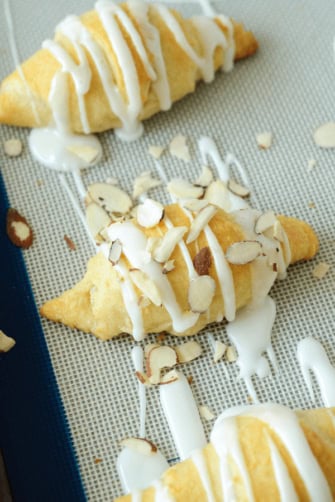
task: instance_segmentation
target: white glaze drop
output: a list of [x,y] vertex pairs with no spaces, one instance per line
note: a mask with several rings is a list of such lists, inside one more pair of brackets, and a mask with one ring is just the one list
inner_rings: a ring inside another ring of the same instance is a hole
[[297,355],[303,376],[313,402],[315,403],[315,398],[313,390],[310,372],[314,374],[320,388],[322,398],[325,406],[330,407],[335,406],[335,367],[332,366],[326,353],[320,342],[311,337],[307,337],[299,342],[297,348]]
[[262,303],[252,307],[245,307],[238,312],[235,320],[227,325],[227,333],[232,343],[236,347],[238,354],[237,364],[240,370],[240,377],[244,379],[249,392],[254,402],[257,402],[257,396],[251,380],[252,375],[257,374],[258,378],[263,378],[269,374],[270,368],[267,360],[263,355],[266,351],[275,369],[277,366],[275,356],[271,344],[271,337],[272,327],[275,319],[276,309],[274,302],[268,295]]
[[182,373],[178,372],[179,379],[169,384],[160,386],[160,398],[163,410],[165,415],[180,458],[182,460],[190,456],[194,450],[203,448],[206,444],[206,439],[199,413],[191,388],[186,378]]

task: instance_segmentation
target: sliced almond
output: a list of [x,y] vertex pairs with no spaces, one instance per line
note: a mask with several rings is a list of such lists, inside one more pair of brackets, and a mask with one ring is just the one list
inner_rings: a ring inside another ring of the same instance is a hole
[[323,279],[328,272],[330,268],[330,266],[329,264],[324,262],[320,262],[320,263],[316,265],[312,272],[313,277],[314,277],[318,279]]
[[209,247],[203,247],[197,254],[194,258],[193,260],[193,264],[196,271],[200,276],[204,275],[208,275],[211,264],[212,259],[210,249]]
[[16,246],[24,249],[28,249],[33,243],[34,237],[32,229],[24,216],[20,214],[17,210],[13,208],[9,208],[7,212],[6,221],[6,229],[7,235],[12,243]]
[[190,155],[188,147],[186,143],[186,137],[182,135],[176,135],[170,143],[169,148],[170,154],[186,162],[190,162]]
[[276,221],[273,227],[273,238],[279,241],[280,242],[284,242],[285,240],[285,232],[279,220],[276,220]]
[[14,339],[8,336],[1,330],[0,331],[0,352],[7,352],[14,347],[16,343]]
[[104,209],[94,202],[92,202],[87,205],[86,210],[86,219],[87,225],[91,234],[94,239],[98,242],[102,241],[102,237],[100,236],[100,232],[110,224],[111,219]]
[[207,275],[203,275],[195,278],[190,281],[189,289],[188,294],[188,301],[192,312],[199,313],[204,313],[208,309],[212,302],[215,292],[216,285],[215,280],[211,277]]
[[116,240],[112,242],[110,248],[108,258],[110,262],[111,262],[113,266],[117,264],[119,262],[122,252],[122,244],[120,240],[116,238]]
[[226,352],[226,358],[228,362],[235,362],[237,359],[237,354],[236,350],[234,346],[228,346]]
[[159,306],[162,304],[162,299],[158,289],[154,282],[141,270],[136,269],[132,269],[129,273],[132,280],[136,286],[154,305]]
[[65,237],[63,237],[66,244],[71,251],[75,251],[76,250],[76,246],[72,239],[69,236],[65,235],[63,236]]
[[121,441],[120,445],[125,448],[129,448],[129,449],[137,452],[144,455],[150,456],[156,453],[157,451],[157,447],[150,441],[144,438],[132,437],[128,438],[126,438]]
[[175,269],[175,265],[174,264],[175,260],[168,260],[163,266],[162,273],[165,274],[169,273],[170,272]]
[[150,145],[148,149],[149,154],[153,156],[155,159],[159,159],[161,156],[165,148],[164,146],[154,145]]
[[322,125],[315,131],[313,136],[315,144],[322,148],[334,148],[335,146],[335,122],[329,122]]
[[146,344],[144,347],[144,354],[146,358],[147,358],[150,351],[154,348],[160,347],[161,345],[157,343],[149,343],[151,344]]
[[263,132],[256,135],[257,146],[258,145],[260,149],[268,149],[271,147],[272,143],[273,136],[271,132]]
[[4,150],[6,155],[11,157],[15,157],[20,155],[22,152],[22,143],[19,139],[11,138],[13,139],[6,140],[4,143]]
[[153,384],[159,384],[161,377],[161,370],[168,368],[173,368],[177,363],[177,355],[174,349],[168,346],[160,346],[152,349],[148,354],[146,362],[146,368],[147,374],[149,378],[149,382]]
[[215,416],[211,410],[209,409],[207,405],[200,405],[199,407],[199,411],[200,415],[204,420],[209,421],[213,420],[215,417]]
[[214,354],[213,359],[215,364],[216,363],[223,358],[224,355],[227,349],[227,345],[222,342],[218,340],[217,339],[214,343]]
[[91,199],[110,213],[119,213],[123,215],[129,212],[133,204],[129,196],[124,191],[117,187],[113,185],[106,183],[94,183],[88,187],[88,194]]
[[192,222],[188,236],[186,241],[187,245],[197,239],[199,235],[203,230],[204,228],[212,218],[217,211],[217,208],[212,205],[209,205],[203,209],[197,214],[195,218]]
[[67,150],[71,153],[75,155],[85,162],[88,166],[89,165],[95,162],[100,155],[101,151],[97,149],[90,146],[84,145],[71,145],[67,147]]
[[164,385],[172,383],[178,380],[179,378],[178,372],[177,371],[173,369],[174,370],[171,370],[167,373],[161,377],[160,381],[160,385]]
[[151,303],[151,301],[145,295],[141,295],[138,299],[138,303],[137,301],[139,307],[142,308],[148,307]]
[[195,341],[190,341],[174,347],[175,350],[177,354],[178,359],[178,363],[186,363],[192,361],[198,357],[202,354],[202,349],[200,345]]
[[178,227],[173,227],[169,229],[164,235],[159,245],[153,249],[153,257],[156,261],[160,263],[164,263],[169,260],[170,257],[176,246],[181,240],[188,229],[186,226],[182,226]]
[[197,199],[203,196],[204,190],[202,187],[195,186],[187,181],[181,178],[173,178],[167,185],[167,189],[169,193],[178,199],[185,199],[189,198],[193,199]]
[[133,193],[132,195],[134,199],[136,199],[143,194],[156,187],[161,185],[162,183],[161,181],[152,177],[150,172],[147,171],[142,173],[137,177],[135,178],[133,186]]
[[151,199],[146,199],[143,204],[140,204],[137,208],[136,217],[139,224],[140,225],[145,228],[151,228],[155,226],[163,219],[164,215],[164,207],[162,204]]
[[179,204],[184,208],[188,210],[193,212],[197,212],[201,210],[209,204],[209,201],[208,201],[204,199],[179,199]]
[[242,242],[237,242],[233,244],[228,248],[226,253],[226,257],[229,263],[237,265],[243,265],[251,262],[258,257],[261,252],[262,246],[258,241],[240,241]]
[[250,190],[247,188],[239,184],[235,181],[231,179],[230,179],[227,186],[230,191],[234,194],[242,198],[245,198],[249,196],[250,194]]
[[256,221],[255,224],[255,233],[260,234],[264,232],[270,228],[273,227],[277,220],[275,213],[272,211],[267,211],[259,216]]
[[149,379],[148,379],[147,375],[142,372],[136,370],[135,375],[141,384],[142,383],[144,385],[150,385]]
[[229,211],[230,207],[229,194],[228,190],[225,184],[220,180],[216,180],[209,185],[205,193],[204,198],[213,205],[214,205],[226,211]]
[[202,172],[199,177],[198,177],[194,183],[194,185],[200,186],[206,188],[213,180],[213,176],[212,172],[208,166],[203,166],[202,171]]
[[147,238],[146,251],[146,252],[152,254],[157,247],[162,243],[162,238],[158,237],[152,237],[154,236]]

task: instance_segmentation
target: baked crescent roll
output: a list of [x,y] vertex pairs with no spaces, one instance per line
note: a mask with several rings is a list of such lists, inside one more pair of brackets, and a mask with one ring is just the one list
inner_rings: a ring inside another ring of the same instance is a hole
[[[119,502],[138,500],[142,502],[152,502],[156,500],[201,502],[208,500],[219,502],[230,500],[266,502],[293,501],[335,501],[335,408],[298,411],[294,412],[280,405],[265,404],[228,410],[216,421],[209,444],[202,450],[197,451],[188,459],[169,468],[163,475],[160,481],[133,496],[129,495],[116,499]],[[162,497],[156,499],[157,494]]]
[[[150,5],[143,2],[130,2],[117,5],[111,1],[99,0],[93,10],[78,17],[69,16],[57,26],[54,40],[45,40],[43,48],[21,65],[20,72],[16,71],[4,80],[0,89],[0,122],[16,126],[41,127],[52,125],[68,130],[78,133],[100,132],[113,128],[122,128],[128,134],[133,134],[140,122],[161,110],[168,110],[173,102],[194,91],[196,82],[202,79],[210,83],[217,69],[230,70],[234,61],[249,56],[257,50],[257,41],[251,32],[246,31],[242,25],[221,15],[214,18],[201,16],[185,19],[177,12],[162,5]],[[64,108],[60,117],[59,108]]]
[[49,301],[42,306],[41,313],[44,317],[93,334],[102,339],[107,340],[122,333],[132,334],[135,339],[140,340],[147,334],[165,331],[181,336],[195,334],[208,324],[225,318],[229,321],[234,319],[236,310],[252,302],[256,303],[265,297],[277,276],[284,277],[288,264],[312,258],[318,250],[318,239],[309,225],[296,219],[283,216],[275,217],[273,213],[261,213],[252,209],[243,209],[229,214],[210,204],[197,213],[186,212],[178,203],[162,208],[162,214],[156,217],[160,222],[148,228],[137,212],[137,218],[111,224],[104,232],[105,242],[100,245],[100,251],[89,260],[86,274],[78,284],[58,298]]

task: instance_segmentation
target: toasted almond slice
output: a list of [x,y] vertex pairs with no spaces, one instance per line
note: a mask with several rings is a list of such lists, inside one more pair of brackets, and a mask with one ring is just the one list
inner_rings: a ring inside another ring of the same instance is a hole
[[237,354],[236,350],[234,346],[228,346],[226,352],[226,358],[228,362],[235,362],[237,359]]
[[147,171],[142,173],[137,177],[135,178],[133,186],[133,193],[132,195],[134,199],[138,198],[141,195],[149,191],[149,190],[161,185],[162,183],[161,181],[152,177],[151,176],[151,172]]
[[258,145],[260,149],[268,149],[271,147],[272,143],[273,136],[271,132],[264,132],[256,135],[256,140]]
[[200,186],[205,188],[206,187],[213,181],[213,176],[212,172],[208,166],[203,166],[202,171],[202,172],[199,177],[198,177],[194,183],[194,185]]
[[0,331],[0,352],[7,352],[14,347],[16,343],[14,339],[8,336],[1,330]]
[[159,159],[161,156],[165,148],[164,146],[154,145],[150,145],[148,149],[149,154],[153,156],[155,159]]
[[242,198],[245,198],[249,196],[250,194],[250,190],[247,188],[239,184],[235,181],[231,179],[230,179],[227,186],[230,191],[236,195]]
[[75,155],[85,162],[88,165],[94,163],[97,159],[101,152],[97,149],[90,146],[84,145],[71,145],[67,147],[67,150]]
[[119,213],[124,214],[128,213],[132,206],[132,202],[129,196],[124,191],[117,187],[113,185],[106,183],[94,183],[88,187],[88,193],[92,200],[104,208],[107,212],[114,213]]
[[182,135],[176,135],[170,143],[169,148],[170,154],[186,162],[190,162],[190,155],[188,147],[186,143],[186,137]]
[[209,205],[200,211],[192,222],[188,236],[186,242],[188,244],[196,240],[201,232],[211,219],[217,211],[216,207],[212,205]]
[[34,235],[33,231],[26,218],[15,209],[10,207],[7,212],[6,219],[6,232],[8,237],[13,244],[23,249],[28,249],[32,244],[34,239]]
[[158,289],[154,282],[142,271],[137,269],[132,269],[129,273],[132,280],[136,286],[154,305],[159,306],[162,304],[162,299]]
[[149,378],[149,382],[153,384],[158,384],[160,381],[161,370],[168,368],[173,368],[177,363],[177,355],[174,349],[168,346],[161,346],[155,347],[148,353],[148,355],[146,362],[146,368],[147,374]]
[[4,150],[6,155],[11,157],[15,157],[20,155],[22,152],[22,143],[20,139],[12,138],[10,139],[5,141],[4,144]]
[[163,385],[172,383],[178,380],[179,378],[178,372],[177,371],[173,369],[174,370],[171,370],[167,373],[161,377],[160,381],[160,385]]
[[111,219],[104,209],[94,202],[92,202],[87,205],[86,210],[86,221],[90,232],[93,238],[98,242],[102,240],[99,234],[102,230],[108,226],[111,221]]
[[178,359],[178,363],[186,363],[191,361],[195,359],[201,355],[202,351],[202,349],[200,345],[195,341],[190,341],[174,347],[175,350],[177,354]]
[[274,226],[275,222],[277,221],[276,216],[274,212],[270,210],[260,215],[257,219],[255,223],[255,233],[260,234],[264,232],[270,228]]
[[208,275],[211,264],[212,259],[211,256],[211,252],[209,247],[205,247],[201,249],[200,250],[194,258],[193,260],[193,264],[196,271],[200,276],[203,275]]
[[185,180],[181,178],[173,178],[167,185],[167,189],[170,194],[174,196],[178,199],[185,199],[189,198],[193,199],[197,199],[203,196],[204,190],[202,187],[195,186]]
[[137,220],[140,225],[145,228],[150,228],[155,226],[163,219],[164,215],[164,207],[162,204],[151,199],[146,199],[143,204],[140,204],[137,209],[137,215],[136,213]]
[[190,281],[189,289],[188,294],[188,301],[192,312],[199,313],[204,313],[210,306],[214,296],[216,285],[215,280],[211,277],[207,275],[203,275],[195,278]]
[[228,248],[226,253],[226,257],[229,263],[237,265],[243,265],[251,262],[258,257],[261,252],[262,246],[258,241],[249,241],[245,241],[237,242],[233,244]]
[[227,349],[227,345],[222,342],[218,340],[216,340],[214,344],[214,358],[213,356],[214,363],[216,363],[221,359],[222,359]]
[[319,262],[315,267],[312,272],[312,274],[315,278],[319,279],[323,279],[328,272],[330,268],[330,266],[329,264],[324,262]]
[[120,444],[122,447],[131,449],[132,450],[144,455],[150,456],[156,453],[157,451],[157,447],[150,441],[144,438],[132,437],[128,438],[126,438],[121,441]]
[[228,212],[230,208],[230,204],[228,190],[225,184],[220,180],[216,180],[209,185],[205,193],[204,198],[213,205],[214,205]]
[[112,242],[109,253],[108,258],[112,265],[116,265],[119,261],[122,253],[122,244],[120,240],[118,239],[116,239],[116,240]]
[[174,270],[175,266],[174,264],[175,260],[168,260],[163,266],[162,273],[165,274],[166,274]]
[[284,242],[285,240],[285,232],[279,220],[276,220],[276,221],[273,227],[273,238],[279,241],[280,242]]
[[315,144],[321,147],[322,148],[334,148],[335,146],[335,122],[329,122],[322,125],[315,131],[313,136]]
[[204,199],[181,199],[180,201],[179,199],[179,204],[184,208],[188,210],[193,212],[197,212],[201,210],[209,204],[209,201],[208,201]]
[[148,378],[146,374],[142,372],[136,370],[135,375],[140,382],[141,383],[144,385],[150,385],[149,379]]
[[213,420],[215,417],[215,416],[211,410],[209,409],[207,405],[200,405],[199,408],[199,412],[201,417],[205,419],[203,420],[209,421]]
[[181,240],[188,229],[186,226],[179,226],[177,227],[173,227],[169,229],[164,235],[159,245],[152,250],[153,257],[157,262],[161,263],[165,263],[170,257],[176,246]]
[[156,348],[162,346],[158,343],[149,343],[144,346],[144,356],[147,358],[150,351],[154,348]]

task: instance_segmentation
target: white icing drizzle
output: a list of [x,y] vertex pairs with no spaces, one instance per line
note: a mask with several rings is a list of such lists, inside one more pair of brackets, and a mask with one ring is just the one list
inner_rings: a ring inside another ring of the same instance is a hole
[[[268,425],[281,441],[290,455],[303,482],[311,500],[317,500],[321,502],[330,502],[332,497],[328,483],[318,463],[311,450],[294,412],[283,406],[275,404],[263,404],[254,406],[240,406],[226,411],[216,420],[211,436],[211,441],[219,453],[220,459],[222,457],[226,459],[230,454],[234,460],[232,452],[235,447],[239,448],[238,433],[234,436],[228,433],[227,424],[236,427],[236,415],[243,415],[253,417],[262,421]],[[281,490],[287,489],[287,485],[283,485],[285,478],[283,474],[276,477],[282,483]],[[276,447],[273,442],[274,449]]]
[[134,502],[141,502],[142,500],[142,495],[141,491],[137,490],[134,490],[131,495],[131,501]]
[[168,487],[163,485],[164,484],[160,481],[156,481],[151,485],[154,487],[155,491],[155,497],[154,502],[173,502],[176,500],[171,495],[169,492]]
[[271,458],[272,465],[278,488],[279,489],[280,499],[281,502],[298,502],[298,497],[291,478],[288,472],[287,467],[283,460],[282,456],[269,435],[268,436],[268,440]]
[[123,245],[123,252],[134,268],[138,268],[148,275],[155,284],[159,291],[162,299],[162,303],[171,317],[173,329],[177,332],[182,332],[192,327],[197,321],[200,315],[190,312],[182,312],[178,303],[172,287],[166,276],[162,273],[161,266],[152,260],[148,263],[146,260],[146,253],[147,239],[143,232],[130,222],[123,223],[115,223],[108,228],[108,236],[111,242],[119,238]]
[[315,398],[313,390],[310,372],[314,374],[320,388],[322,398],[325,406],[330,407],[335,406],[335,367],[331,365],[328,357],[321,343],[312,337],[307,337],[299,342],[297,348],[297,355],[303,376],[313,402],[315,403]]
[[[194,267],[193,262],[191,257],[187,246],[183,240],[181,240],[178,244],[178,246],[183,256],[184,261],[187,267],[189,275],[189,280],[193,279],[194,278],[198,275]],[[173,225],[171,221],[165,215],[164,220],[164,222],[168,230],[169,229],[173,228]]]
[[271,344],[271,334],[276,312],[275,302],[268,295],[262,303],[249,307],[245,307],[238,312],[235,320],[227,325],[227,333],[231,341],[236,348],[238,353],[237,363],[240,370],[240,377],[244,379],[249,392],[254,402],[258,402],[256,393],[251,380],[251,376],[256,373],[259,378],[263,378],[270,373],[270,368],[268,362],[263,353],[267,353],[274,367],[277,368],[276,359]]
[[216,499],[212,488],[205,459],[202,450],[197,450],[192,453],[191,458],[198,471],[201,481],[205,490],[208,502],[215,502]]
[[[145,427],[146,405],[146,389],[144,385],[138,380],[139,399],[140,405],[140,425],[139,434],[141,438],[145,437]],[[138,345],[132,348],[131,354],[135,370],[136,371],[143,372],[143,366],[144,358],[143,349]]]
[[178,380],[168,384],[160,386],[160,398],[162,407],[165,415],[180,458],[183,460],[189,457],[193,451],[204,447],[207,442],[197,406],[190,386],[186,378],[182,373],[178,372]]

